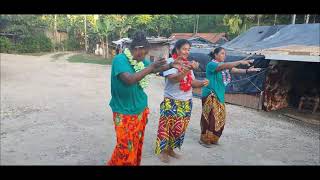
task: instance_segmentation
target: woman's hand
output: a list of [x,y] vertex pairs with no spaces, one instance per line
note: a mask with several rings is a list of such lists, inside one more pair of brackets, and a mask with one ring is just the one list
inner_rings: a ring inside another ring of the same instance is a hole
[[181,60],[174,60],[171,65],[172,67],[178,69],[182,68],[183,64]]
[[193,88],[201,88],[208,85],[209,83],[210,82],[206,79],[202,80],[193,79],[191,84]]
[[205,79],[201,82],[203,83],[202,86],[208,86],[209,82],[209,80],[207,79]]
[[198,69],[199,67],[199,63],[195,61],[191,61],[191,65],[192,69]]
[[187,73],[188,71],[192,70],[192,65],[190,64],[184,64],[183,62],[182,69],[182,73]]
[[247,68],[247,72],[257,72],[261,71],[261,68],[257,68],[251,67],[248,69]]
[[245,65],[250,66],[253,62],[255,60],[241,60],[240,63],[241,65]]
[[152,69],[154,70],[166,64],[167,63],[165,59],[166,58],[160,58],[162,59],[155,60],[151,65]]

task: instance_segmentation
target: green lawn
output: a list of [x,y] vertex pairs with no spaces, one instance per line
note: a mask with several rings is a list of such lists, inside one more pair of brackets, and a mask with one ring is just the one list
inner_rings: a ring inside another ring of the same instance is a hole
[[69,62],[78,63],[86,63],[99,64],[104,65],[108,64],[112,64],[112,60],[110,59],[106,59],[100,56],[91,55],[87,54],[77,54],[72,56],[67,59]]
[[61,52],[63,53],[58,53],[51,56],[53,59],[57,59],[69,53]]
[[16,53],[19,55],[25,55],[36,56],[40,56],[52,53],[50,52],[39,52],[37,53]]

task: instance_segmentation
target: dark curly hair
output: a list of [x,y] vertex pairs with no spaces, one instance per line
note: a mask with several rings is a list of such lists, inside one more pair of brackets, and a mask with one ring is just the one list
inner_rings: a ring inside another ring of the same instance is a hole
[[139,46],[143,46],[144,48],[148,48],[150,47],[150,43],[148,41],[146,37],[146,35],[144,31],[139,31],[135,32],[132,38],[131,37],[132,41],[130,45],[130,49],[134,49]]
[[216,48],[208,54],[212,59],[215,59],[215,55],[219,54],[222,50],[226,50],[222,47],[218,47]]
[[183,45],[188,44],[191,46],[192,45],[191,42],[185,39],[180,39],[176,41],[173,49],[172,50],[172,55],[176,53],[177,53],[177,49],[180,49]]

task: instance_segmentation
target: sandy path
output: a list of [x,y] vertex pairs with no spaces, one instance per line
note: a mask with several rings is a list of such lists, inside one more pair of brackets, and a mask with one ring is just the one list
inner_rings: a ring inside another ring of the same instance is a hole
[[[29,165],[102,165],[104,160],[110,157],[115,143],[115,135],[112,120],[111,110],[108,105],[110,98],[110,66],[90,64],[70,63],[64,61],[69,55],[64,56],[53,62],[50,54],[39,57],[1,54],[1,164],[12,165],[18,164]],[[319,126],[310,125],[283,117],[271,113],[261,112],[233,105],[227,105],[227,123],[220,144],[210,149],[204,148],[198,144],[200,130],[199,121],[201,110],[201,101],[195,98],[192,118],[186,134],[185,141],[181,152],[184,156],[182,160],[172,160],[170,165],[252,165],[256,164],[263,165],[305,165],[320,164],[319,155]],[[153,154],[159,115],[159,105],[162,99],[163,87],[163,78],[155,77],[147,90],[151,112],[146,130],[142,161],[142,165],[164,165]]]

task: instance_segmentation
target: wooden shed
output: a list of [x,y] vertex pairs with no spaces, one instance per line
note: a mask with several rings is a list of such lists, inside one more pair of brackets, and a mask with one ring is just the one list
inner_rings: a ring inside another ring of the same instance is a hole
[[45,30],[45,33],[47,37],[51,39],[51,41],[57,43],[61,43],[66,40],[68,39],[68,35],[67,31],[63,30],[57,30],[56,38],[55,39],[54,32],[54,31],[49,30]]
[[[147,39],[149,42],[151,46],[149,50],[149,52],[146,56],[147,59],[148,57],[151,61],[152,62],[155,60],[159,59],[159,57],[169,58],[170,43],[171,39],[160,37],[154,38],[156,37],[148,37]],[[112,42],[115,43],[119,42],[123,43],[122,46],[124,48],[128,47],[130,44],[132,40],[131,40],[127,38],[123,38],[122,40],[114,41]]]

